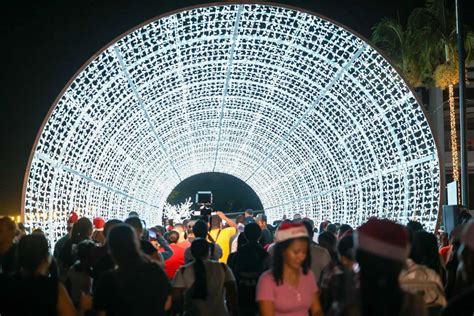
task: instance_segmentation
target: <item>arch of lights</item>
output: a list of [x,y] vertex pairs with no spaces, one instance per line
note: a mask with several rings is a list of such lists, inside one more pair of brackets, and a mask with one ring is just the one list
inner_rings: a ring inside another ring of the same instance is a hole
[[133,30],[107,47],[85,66],[62,92],[44,124],[33,150],[25,179],[23,210],[26,222],[32,227],[43,227],[53,242],[65,232],[65,219],[72,209],[90,217],[123,218],[132,210],[136,211],[149,223],[160,223],[161,207],[172,189],[185,178],[204,172],[223,172],[238,177],[250,185],[258,195],[270,220],[297,212],[312,218],[317,222],[325,219],[357,225],[372,216],[387,217],[403,222],[415,217],[434,229],[440,202],[440,164],[432,132],[423,112],[412,92],[389,62],[364,40],[331,21],[296,9],[267,4],[234,4],[194,8],[162,17]]

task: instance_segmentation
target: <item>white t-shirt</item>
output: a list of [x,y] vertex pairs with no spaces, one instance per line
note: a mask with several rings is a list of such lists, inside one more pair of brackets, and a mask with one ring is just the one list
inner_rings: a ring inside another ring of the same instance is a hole
[[310,245],[311,261],[311,269],[315,277],[316,282],[318,283],[321,274],[324,269],[328,266],[331,261],[331,258],[329,252],[324,248],[317,245],[312,244]]
[[[205,259],[204,264],[206,271],[206,277],[208,293],[206,300],[192,300],[193,307],[199,311],[198,315],[220,315],[225,316],[229,315],[225,302],[225,297],[224,282],[235,282],[235,278],[232,272],[227,266],[215,261]],[[194,284],[194,271],[193,266],[194,262],[193,262],[180,268],[175,275],[173,282],[173,288],[184,288],[185,292]]]

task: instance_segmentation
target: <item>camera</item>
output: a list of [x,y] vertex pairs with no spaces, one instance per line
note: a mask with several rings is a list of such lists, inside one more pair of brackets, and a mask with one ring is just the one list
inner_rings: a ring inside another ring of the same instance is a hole
[[211,191],[199,191],[196,193],[196,197],[195,202],[198,204],[204,204],[202,205],[210,204],[208,205],[212,204],[213,196]]

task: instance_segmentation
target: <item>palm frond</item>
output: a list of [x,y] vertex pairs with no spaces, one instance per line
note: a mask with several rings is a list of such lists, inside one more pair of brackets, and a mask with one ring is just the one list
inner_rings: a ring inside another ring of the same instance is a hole
[[425,3],[426,10],[430,12],[431,15],[437,19],[439,23],[440,31],[445,34],[448,34],[451,30],[454,24],[454,18],[455,20],[454,12],[453,8],[449,7],[447,0],[426,0]]
[[388,18],[384,18],[372,28],[372,34],[371,39],[374,44],[381,49],[385,51],[387,55],[397,63],[401,62],[401,56],[402,44],[404,40],[404,36],[402,26],[397,21]]
[[399,22],[392,19],[385,18],[373,27],[372,39],[375,45],[376,45],[386,52],[388,56],[392,59],[396,66],[405,76],[412,86],[417,87],[422,85],[425,77],[424,73],[420,67],[417,57],[419,53],[419,45],[408,30],[404,30],[402,26]]
[[466,60],[466,64],[470,63],[473,59],[474,61],[474,32],[470,31],[469,30],[466,34],[465,43]]
[[[441,73],[438,67],[449,61],[455,61],[457,58],[454,10],[452,3],[447,0],[425,0],[425,6],[413,10],[409,16],[405,28],[398,21],[386,18],[382,20],[373,27],[371,38],[374,44],[386,52],[395,64],[414,85],[421,82],[425,85],[430,85],[435,81],[434,72]],[[465,48],[468,62],[474,59],[474,33],[467,28],[467,32]]]

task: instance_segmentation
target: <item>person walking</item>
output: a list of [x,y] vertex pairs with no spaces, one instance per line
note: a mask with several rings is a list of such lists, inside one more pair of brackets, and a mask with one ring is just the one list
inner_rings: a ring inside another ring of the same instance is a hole
[[440,310],[447,304],[442,279],[444,275],[444,269],[441,265],[441,259],[438,254],[437,243],[435,235],[422,230],[414,231],[411,241],[411,251],[409,257],[406,261],[406,265],[399,277],[399,283],[401,288],[405,291],[419,295],[423,298],[428,310],[429,315],[439,315]]
[[16,225],[14,221],[8,217],[4,217],[0,218],[0,274],[14,274],[16,271],[15,257],[16,253],[16,243],[14,242],[15,238],[16,229]]
[[88,295],[92,295],[92,285],[93,281],[92,274],[92,267],[93,255],[97,247],[94,241],[90,240],[84,240],[77,245],[76,251],[78,260],[72,265],[67,273],[66,279],[64,283],[73,302],[77,310],[80,306],[81,298],[84,294]]
[[267,249],[269,245],[273,243],[273,235],[270,231],[267,226],[267,216],[264,214],[258,214],[255,220],[261,229],[261,236],[259,241],[260,245],[266,249]]
[[64,281],[67,273],[69,269],[76,261],[77,257],[74,250],[80,242],[86,240],[90,240],[93,232],[93,226],[91,221],[87,217],[82,217],[77,220],[73,225],[69,239],[67,239],[63,246],[59,255],[58,260],[59,273],[61,281]]
[[179,234],[176,230],[172,230],[167,233],[167,241],[169,245],[172,250],[173,254],[171,257],[166,260],[164,270],[170,280],[173,279],[178,269],[185,264],[185,252],[186,248],[184,248],[178,245]]
[[258,282],[256,298],[261,316],[284,316],[288,315],[295,316],[316,316],[322,315],[322,311],[319,299],[318,288],[315,281],[315,278],[310,268],[311,264],[310,247],[309,235],[303,223],[299,222],[292,222],[288,221],[281,224],[275,235],[276,243],[273,248],[272,265],[271,269],[262,274]]
[[[239,315],[248,316],[253,316],[257,314],[258,310],[258,306],[255,300],[257,283],[261,274],[269,268],[269,255],[258,242],[261,236],[261,229],[257,223],[250,223],[245,226],[245,230],[239,238],[239,248],[236,253],[231,268],[236,279],[239,305]],[[240,245],[242,241],[245,245]]]
[[67,226],[66,227],[67,233],[60,238],[55,244],[54,249],[53,256],[58,260],[64,246],[66,242],[70,237],[71,231],[74,224],[79,218],[77,213],[73,211],[69,214],[69,216],[67,222]]
[[358,296],[354,298],[350,304],[339,306],[338,310],[331,311],[328,315],[353,315],[376,316],[384,315],[391,316],[423,316],[428,314],[422,297],[401,290],[399,282],[399,277],[409,253],[409,241],[407,229],[403,226],[386,219],[371,218],[354,232],[354,242],[356,249],[356,260],[359,264],[360,290]]
[[99,316],[119,316],[160,315],[164,316],[171,306],[171,286],[165,274],[159,264],[143,253],[140,249],[139,239],[134,230],[130,225],[124,224],[117,224],[109,233],[107,242],[113,259],[116,264],[116,268],[103,274],[97,285],[94,295],[94,308]]
[[180,268],[177,272],[173,281],[173,297],[175,302],[178,306],[175,311],[184,311],[184,315],[203,316],[207,315],[226,316],[237,315],[236,285],[234,276],[232,272],[226,264],[217,262],[209,259],[209,244],[207,240],[203,238],[196,238],[192,243],[191,250],[194,260],[190,263]]
[[[203,220],[197,220],[193,226],[193,232],[195,236],[195,239],[199,238],[208,239],[208,230],[209,228],[207,223]],[[218,244],[213,242],[209,242],[210,252],[210,259],[218,262],[222,255],[222,249]],[[191,247],[187,247],[185,251],[185,264],[192,262],[194,259],[191,252]]]
[[319,282],[322,271],[331,263],[331,257],[329,252],[324,248],[320,246],[313,241],[314,233],[313,226],[309,220],[303,220],[303,223],[307,229],[310,240],[311,267],[311,271],[312,271],[315,277],[316,282]]

